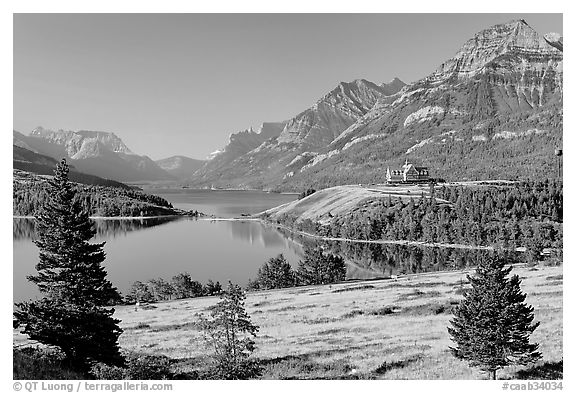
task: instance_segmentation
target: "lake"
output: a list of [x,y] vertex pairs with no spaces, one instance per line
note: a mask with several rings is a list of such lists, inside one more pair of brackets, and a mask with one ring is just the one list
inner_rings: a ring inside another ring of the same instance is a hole
[[[205,283],[210,279],[224,283],[231,281],[243,285],[256,276],[259,267],[270,258],[282,253],[296,267],[302,251],[298,244],[288,239],[274,228],[255,221],[216,221],[187,218],[166,218],[161,219],[113,220],[95,220],[98,233],[95,241],[105,241],[106,260],[104,265],[112,282],[122,293],[126,293],[134,281],[144,281],[159,277],[169,280],[179,272],[189,272],[195,280]],[[253,214],[297,199],[297,195],[292,195],[250,191],[220,191],[179,189],[175,190],[147,190],[170,201],[175,207],[188,210],[192,209],[220,217],[237,217],[243,214]],[[35,274],[35,265],[38,260],[38,249],[32,242],[34,231],[34,220],[13,218],[14,279],[14,301],[25,300],[38,295],[36,287],[27,280],[25,276]]]
[[[95,220],[97,232],[96,241],[105,241],[106,260],[104,265],[112,282],[125,295],[134,281],[145,281],[156,278],[162,278],[168,281],[177,273],[188,272],[195,279],[205,284],[208,280],[219,281],[223,284],[230,280],[243,286],[256,276],[259,267],[270,258],[282,253],[295,268],[303,255],[303,246],[320,246],[332,253],[342,256],[347,263],[347,279],[362,279],[423,272],[461,269],[475,265],[486,252],[482,251],[396,245],[369,244],[313,240],[257,221],[218,221],[207,219],[181,218],[153,218],[129,220]],[[237,217],[243,214],[253,214],[295,200],[298,196],[252,191],[220,191],[180,189],[176,190],[147,190],[170,201],[175,207],[187,210],[196,210],[219,217]],[[37,288],[27,280],[25,276],[35,274],[35,265],[38,260],[38,250],[32,241],[34,234],[34,220],[13,218],[14,273],[13,277],[15,302],[38,296]]]

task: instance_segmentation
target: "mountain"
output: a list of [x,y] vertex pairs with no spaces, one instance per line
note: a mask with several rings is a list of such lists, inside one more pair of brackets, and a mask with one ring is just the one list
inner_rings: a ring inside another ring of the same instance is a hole
[[[262,188],[287,174],[286,168],[291,161],[309,158],[312,153],[325,147],[338,137],[340,133],[368,112],[379,99],[398,92],[405,84],[396,78],[389,83],[380,86],[363,79],[347,82],[342,82],[313,105],[293,118],[281,123],[263,123],[258,133],[250,129],[231,135],[229,142],[223,150],[214,155],[212,159],[192,177],[192,183],[198,185],[216,185],[220,187]],[[303,152],[304,156],[298,157]]]
[[148,157],[135,154],[128,148],[120,138],[113,133],[97,131],[55,131],[38,127],[31,132],[29,137],[14,131],[14,144],[35,152],[57,159],[66,158],[79,171],[105,178],[121,181],[172,180],[176,178],[162,169]]
[[223,149],[215,151],[208,157],[208,161],[192,176],[197,182],[199,178],[204,185],[211,185],[219,180],[220,177],[225,175],[234,161],[256,148],[266,141],[272,138],[278,137],[284,128],[286,122],[264,122],[256,132],[251,128],[236,133],[232,133],[229,137],[229,141]]
[[540,35],[522,19],[486,28],[464,43],[454,56],[448,59],[426,77],[408,85],[394,81],[378,86],[362,80],[340,85],[311,108],[289,121],[280,136],[269,140],[236,160],[218,179],[232,186],[263,187],[287,190],[301,190],[310,187],[319,188],[343,184],[384,182],[386,166],[397,167],[406,159],[429,168],[432,176],[452,180],[549,178],[557,176],[554,148],[562,145],[563,109],[563,38],[557,34]]
[[[40,154],[14,144],[13,147],[13,169],[15,172],[18,170],[41,175],[53,175],[57,162],[54,158]],[[70,165],[69,177],[71,181],[89,185],[97,185],[120,188],[127,189],[132,189],[128,185],[112,180],[102,178],[97,176],[91,175],[77,171],[75,167]]]
[[190,177],[206,162],[203,160],[198,160],[183,156],[174,156],[167,158],[154,161],[158,166],[170,174],[177,178],[181,179],[185,179]]

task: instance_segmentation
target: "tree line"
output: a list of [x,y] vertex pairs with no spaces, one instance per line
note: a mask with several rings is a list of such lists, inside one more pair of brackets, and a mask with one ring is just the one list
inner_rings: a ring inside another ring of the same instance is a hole
[[[87,185],[71,183],[73,188],[77,191],[74,197],[74,203],[78,203],[83,211],[87,211],[92,216],[144,216],[171,215],[175,214],[173,207],[169,202],[159,196],[147,194],[135,189],[127,189],[94,185]],[[50,196],[47,182],[39,179],[35,181],[29,181],[23,182],[15,180],[13,184],[13,214],[21,216],[33,216],[46,204]]]
[[[306,247],[303,260],[299,262],[297,269],[293,269],[282,253],[271,258],[260,267],[255,278],[250,280],[246,286],[246,290],[263,290],[308,285],[321,285],[344,281],[346,277],[346,266],[343,258],[325,251],[320,247]],[[200,282],[193,279],[188,272],[176,274],[170,281],[159,278],[149,280],[145,282],[135,281],[121,302],[131,304],[138,302],[152,303],[161,301],[218,295],[223,291],[220,282],[210,280],[204,285]]]
[[124,298],[125,303],[133,304],[137,302],[146,302],[150,303],[169,300],[193,298],[203,296],[211,296],[220,294],[222,290],[221,282],[209,280],[204,286],[201,282],[192,279],[191,275],[187,272],[176,274],[169,282],[161,278],[148,280],[147,282],[135,281]]

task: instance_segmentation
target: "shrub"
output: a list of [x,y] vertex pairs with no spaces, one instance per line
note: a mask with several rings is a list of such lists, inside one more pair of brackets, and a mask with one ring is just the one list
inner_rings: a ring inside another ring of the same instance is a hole
[[154,380],[173,379],[174,375],[171,370],[171,360],[167,357],[163,355],[152,355],[135,353],[126,354],[126,367],[111,366],[101,363],[96,363],[92,365],[90,372],[96,379],[119,380],[125,379],[134,380]]
[[70,362],[66,360],[64,353],[56,349],[49,349],[30,347],[24,348],[13,348],[13,380],[66,380],[87,379],[88,376],[80,372],[71,366]]

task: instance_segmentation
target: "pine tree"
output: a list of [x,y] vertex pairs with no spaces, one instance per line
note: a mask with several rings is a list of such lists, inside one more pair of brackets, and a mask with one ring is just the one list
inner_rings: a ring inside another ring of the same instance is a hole
[[291,287],[296,284],[295,275],[290,264],[281,253],[280,255],[274,258],[270,258],[263,266],[259,268],[257,278],[257,285],[259,289],[271,289]]
[[450,348],[453,355],[460,359],[467,360],[472,367],[478,367],[489,373],[492,379],[496,379],[496,370],[511,365],[525,365],[536,361],[542,356],[538,351],[538,344],[530,344],[529,339],[531,334],[539,326],[539,322],[533,323],[534,316],[533,307],[524,303],[526,296],[520,289],[521,281],[517,275],[507,278],[513,267],[505,267],[506,259],[494,255],[480,262],[474,276],[467,276],[472,288],[464,294],[464,298],[454,311],[454,318],[450,321],[452,326],[448,331],[456,346]]
[[76,187],[68,181],[68,166],[64,159],[56,167],[54,177],[48,180],[49,196],[37,218],[38,238],[35,242],[40,251],[39,261],[36,267],[38,275],[27,278],[36,284],[44,297],[38,300],[16,304],[15,321],[31,339],[50,345],[59,347],[76,366],[83,367],[91,360],[117,365],[123,364],[117,341],[122,331],[118,325],[119,320],[112,318],[114,310],[103,307],[121,299],[118,292],[107,279],[107,273],[101,265],[105,258],[103,249],[104,243],[88,243],[97,233],[88,217],[88,212],[83,211],[79,202],[75,201]]
[[341,257],[329,254],[324,254],[322,248],[306,248],[304,259],[300,261],[297,271],[298,285],[319,285],[332,283],[344,280],[346,275],[345,261]]
[[212,310],[210,320],[201,315],[199,324],[204,333],[205,340],[214,348],[214,366],[209,377],[215,379],[247,379],[260,376],[261,370],[257,362],[251,360],[250,356],[255,349],[255,343],[253,339],[260,328],[253,324],[245,309],[245,294],[239,286],[229,282],[228,288],[221,295],[221,299]]

